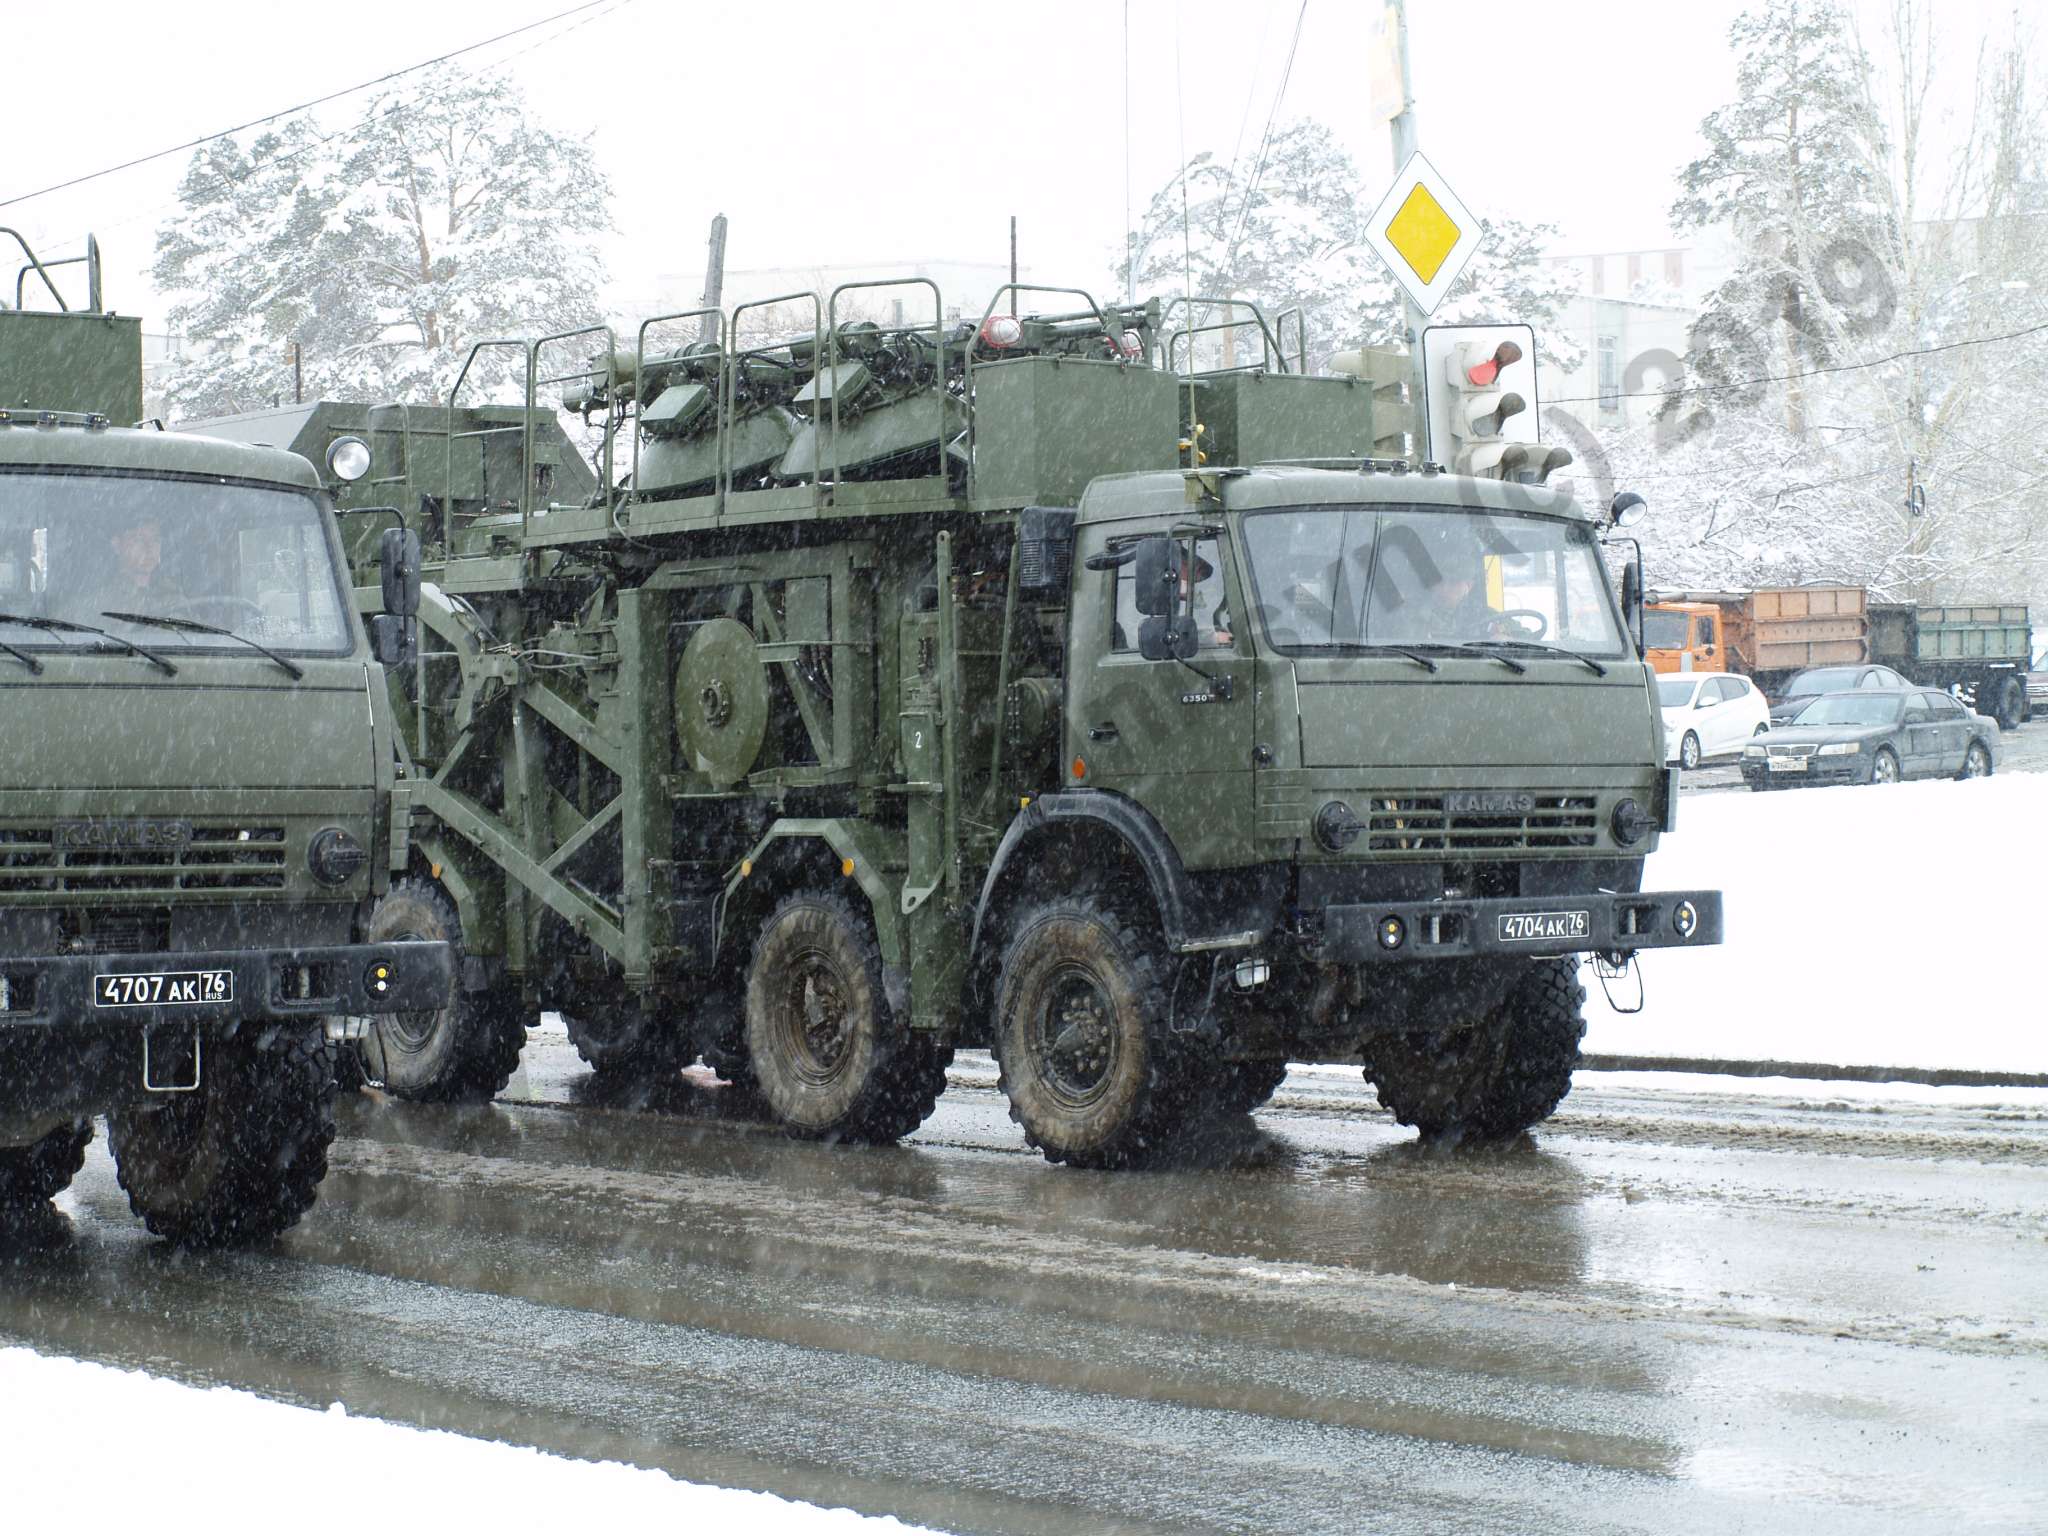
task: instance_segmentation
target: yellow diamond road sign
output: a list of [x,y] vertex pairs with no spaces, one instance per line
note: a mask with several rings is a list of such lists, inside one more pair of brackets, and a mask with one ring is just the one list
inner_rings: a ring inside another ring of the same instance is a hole
[[1464,269],[1479,244],[1479,224],[1419,152],[1410,158],[1368,222],[1368,240],[1391,274],[1425,315],[1432,313]]

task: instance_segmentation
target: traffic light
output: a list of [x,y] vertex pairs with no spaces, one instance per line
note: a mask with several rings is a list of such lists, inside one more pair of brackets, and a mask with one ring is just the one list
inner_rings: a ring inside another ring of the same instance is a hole
[[1541,444],[1537,404],[1536,337],[1527,324],[1476,323],[1428,326],[1422,336],[1424,374],[1427,386],[1428,457],[1458,473],[1539,485],[1574,458],[1568,449]]
[[1445,385],[1452,395],[1447,416],[1451,434],[1449,468],[1457,474],[1493,475],[1512,444],[1504,435],[1508,421],[1528,409],[1521,393],[1497,387],[1502,372],[1522,359],[1522,348],[1513,340],[1503,340],[1489,348],[1484,341],[1460,341],[1453,351]]

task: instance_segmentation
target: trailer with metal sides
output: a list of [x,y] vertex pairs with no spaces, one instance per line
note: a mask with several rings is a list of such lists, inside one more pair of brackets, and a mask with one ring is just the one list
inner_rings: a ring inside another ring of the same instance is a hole
[[1956,692],[1981,713],[1996,720],[2002,730],[2012,731],[2032,717],[2026,682],[2033,648],[2030,615],[2026,605],[1873,603],[1870,608],[1871,659],[1891,665],[1918,684]]
[[[1568,1089],[1582,1028],[1578,958],[1719,941],[1719,892],[1643,890],[1642,862],[1677,811],[1650,674],[1602,559],[1606,520],[1556,490],[1374,458],[1370,381],[1309,375],[1254,306],[1238,366],[1200,370],[1174,305],[1101,306],[1081,291],[1001,289],[978,321],[951,322],[936,285],[913,279],[802,297],[804,332],[760,337],[763,306],[650,319],[628,343],[606,331],[509,343],[525,379],[516,438],[487,437],[459,379],[437,417],[379,408],[392,429],[351,515],[399,523],[427,540],[420,656],[392,679],[409,761],[392,795],[419,830],[388,907],[462,951],[456,1005],[385,1022],[365,1052],[370,1072],[400,1094],[452,1098],[479,1080],[466,1063],[549,1008],[599,1073],[659,1077],[701,1055],[796,1135],[869,1141],[906,1135],[930,1112],[956,1045],[989,1045],[1023,1133],[1052,1160],[1115,1167],[1271,1094],[1291,1057],[1358,1054],[1396,1115],[1431,1132],[1507,1136],[1543,1119]],[[598,427],[592,494],[575,502],[540,495],[539,450],[560,438],[556,399]],[[516,508],[483,504],[435,481],[503,440],[517,441]],[[887,326],[841,318],[865,287],[908,296],[931,318]],[[1028,290],[1064,300],[1056,313],[1018,313]]]

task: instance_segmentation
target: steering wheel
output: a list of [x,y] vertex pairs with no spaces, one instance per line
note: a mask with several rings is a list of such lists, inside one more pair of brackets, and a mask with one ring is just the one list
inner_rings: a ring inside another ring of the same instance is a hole
[[[1496,638],[1541,640],[1547,635],[1549,628],[1548,616],[1540,610],[1518,608],[1501,611],[1495,615],[1496,624],[1514,621],[1507,626],[1516,633],[1500,636]],[[1533,629],[1524,621],[1533,621]]]
[[260,606],[251,600],[234,595],[225,594],[185,599],[171,606],[171,616],[189,618],[240,631],[252,622],[259,629],[268,623],[268,616]]

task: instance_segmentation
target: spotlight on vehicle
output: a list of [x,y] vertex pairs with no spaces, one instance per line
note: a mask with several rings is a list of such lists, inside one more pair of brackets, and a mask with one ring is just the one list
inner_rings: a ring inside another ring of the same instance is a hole
[[337,438],[327,450],[326,461],[330,474],[341,481],[352,483],[362,478],[370,470],[372,454],[369,447],[361,438],[350,435]]

